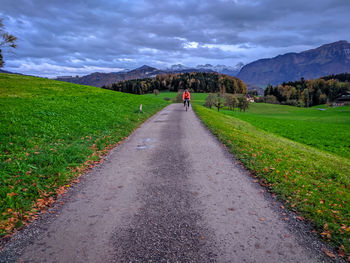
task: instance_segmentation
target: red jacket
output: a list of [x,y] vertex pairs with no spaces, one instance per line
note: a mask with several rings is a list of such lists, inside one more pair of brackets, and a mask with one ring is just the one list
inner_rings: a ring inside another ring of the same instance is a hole
[[188,99],[190,100],[190,94],[187,90],[187,92],[183,92],[183,100]]

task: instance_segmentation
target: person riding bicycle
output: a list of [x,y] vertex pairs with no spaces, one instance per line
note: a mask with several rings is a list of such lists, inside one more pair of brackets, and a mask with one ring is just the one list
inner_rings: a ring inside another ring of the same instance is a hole
[[188,106],[189,108],[190,103],[189,105],[190,101],[190,94],[188,90],[186,88],[184,92],[183,93],[184,108],[186,105],[186,101]]

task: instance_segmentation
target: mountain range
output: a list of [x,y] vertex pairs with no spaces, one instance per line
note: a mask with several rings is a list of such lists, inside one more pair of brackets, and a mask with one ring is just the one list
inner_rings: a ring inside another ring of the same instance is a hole
[[[260,59],[245,65],[241,62],[234,66],[204,64],[193,67],[188,67],[181,64],[176,64],[164,69],[159,69],[145,65],[141,67],[131,70],[124,70],[119,72],[103,73],[96,72],[85,76],[66,76],[56,77],[57,80],[98,87],[107,86],[119,81],[126,80],[146,78],[151,78],[161,74],[196,72],[216,72],[237,77],[243,80],[248,86],[249,90],[258,89],[261,94],[261,88],[269,84],[276,85],[284,82],[300,80],[302,78],[306,79],[317,78],[329,75],[343,73],[350,73],[350,44],[345,40],[327,44],[314,49],[308,50],[298,53],[289,53],[271,58]],[[0,69],[0,73],[11,73]]]
[[113,73],[94,73],[80,77],[57,77],[58,80],[100,87],[104,85],[110,85],[121,80],[125,80],[154,77],[160,74],[175,73],[198,72],[216,72],[237,77],[241,79],[248,85],[249,89],[258,89],[268,84],[276,85],[285,82],[299,80],[302,78],[306,79],[317,78],[329,75],[350,72],[350,44],[345,40],[327,44],[314,49],[308,50],[298,53],[289,53],[272,58],[260,59],[248,64],[239,63],[235,66],[217,65],[215,66],[210,64],[200,65],[193,67],[188,67],[181,64],[173,65],[165,69],[159,69],[145,65],[139,68],[132,70]]
[[203,65],[199,65],[195,68],[191,67],[187,67],[181,64],[172,65],[170,68],[164,69],[159,69],[145,65],[135,69],[131,70],[125,70],[120,72],[102,73],[97,72],[87,75],[79,77],[80,76],[65,76],[57,77],[56,80],[75,83],[78,84],[95,86],[97,87],[108,86],[116,82],[124,80],[138,79],[145,78],[151,78],[161,74],[187,73],[188,72],[216,72],[234,76],[238,73],[243,64],[240,63],[233,67],[222,65],[218,65],[214,66],[209,64]]
[[210,64],[200,65],[195,66],[197,67],[188,67],[181,64],[177,64],[173,65],[169,68],[168,67],[165,71],[173,72],[174,71],[186,71],[191,72],[195,71],[207,72],[207,71],[211,72],[216,72],[232,76],[236,76],[244,65],[241,61],[234,66],[218,65],[215,66]]
[[317,78],[328,75],[341,73],[350,72],[350,44],[346,41],[340,41],[323,45],[317,48],[298,53],[289,53],[271,58],[258,60],[243,66],[237,77],[249,84],[258,85],[263,85],[270,84],[275,85],[284,82],[299,80],[302,78],[307,79]]
[[145,78],[154,77],[159,74],[164,74],[164,72],[158,69],[144,65],[142,67],[128,71],[105,73],[96,72],[81,77],[77,76],[76,77],[72,76],[68,76],[58,77],[55,79],[57,80],[74,83],[78,84],[94,86],[99,87],[112,85],[114,83],[119,81],[126,80]]

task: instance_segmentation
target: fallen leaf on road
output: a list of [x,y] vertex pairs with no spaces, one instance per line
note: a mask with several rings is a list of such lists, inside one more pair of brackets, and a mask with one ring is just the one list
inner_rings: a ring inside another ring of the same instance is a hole
[[341,249],[338,251],[338,255],[343,258],[344,258],[345,254],[345,252]]
[[324,248],[321,248],[322,253],[323,252],[328,256],[332,258],[333,258],[337,257],[330,251]]

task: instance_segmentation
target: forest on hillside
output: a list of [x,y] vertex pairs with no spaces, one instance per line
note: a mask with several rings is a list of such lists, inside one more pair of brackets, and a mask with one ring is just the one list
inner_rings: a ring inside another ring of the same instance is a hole
[[333,79],[337,80],[341,82],[350,82],[350,73],[342,73],[340,74],[335,74],[323,77],[321,77],[321,79],[328,80]]
[[270,85],[267,86],[264,92],[264,96],[261,100],[268,103],[272,103],[281,104],[304,107],[309,107],[311,106],[334,102],[338,97],[350,91],[350,74],[338,74],[315,79],[306,80],[302,79],[298,81],[289,82],[274,86]]
[[167,90],[177,92],[178,90],[189,89],[190,92],[209,93],[219,92],[224,93],[236,93],[243,94],[247,93],[247,87],[243,81],[234,77],[216,73],[211,73],[193,72],[191,73],[167,74],[158,75],[154,78],[136,79],[117,82],[109,86],[103,86],[102,88],[123,92],[138,94],[144,94],[152,92],[156,89],[159,90]]

